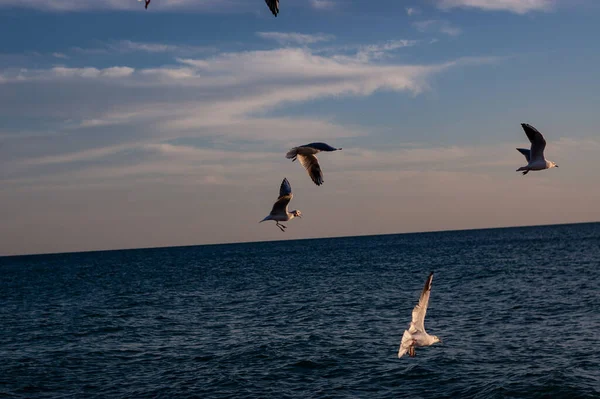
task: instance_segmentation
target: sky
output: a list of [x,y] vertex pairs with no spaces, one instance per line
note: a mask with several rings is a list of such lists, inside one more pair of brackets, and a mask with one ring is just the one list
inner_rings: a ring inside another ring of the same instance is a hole
[[[147,10],[136,0],[0,0],[0,255],[6,255],[362,235],[595,221],[600,221],[600,183],[596,161],[600,158],[599,68],[600,2],[591,0],[380,0],[375,8],[373,0],[280,0],[280,15],[275,19],[262,0],[153,0]],[[546,156],[560,167],[522,176],[514,171],[526,161],[514,148],[530,146],[519,124],[524,122],[532,124],[547,137]],[[284,158],[288,148],[320,140],[343,150],[319,155],[326,183],[317,188],[300,165]],[[304,218],[288,221],[284,234],[272,222],[258,224],[270,211],[285,176],[295,193],[289,209],[300,209]]]

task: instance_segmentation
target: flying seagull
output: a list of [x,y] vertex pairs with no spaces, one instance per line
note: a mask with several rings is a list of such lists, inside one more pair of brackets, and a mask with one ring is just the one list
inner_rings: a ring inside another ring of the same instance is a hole
[[302,217],[299,210],[288,211],[288,205],[293,197],[291,186],[287,178],[284,178],[280,187],[280,194],[269,215],[258,223],[270,220],[274,220],[281,231],[285,231],[286,226],[281,224],[280,222],[288,221],[296,217]]
[[433,344],[441,341],[438,337],[427,334],[424,327],[424,322],[429,300],[433,276],[433,272],[431,272],[425,284],[418,303],[412,311],[412,320],[409,326],[409,329],[404,331],[398,353],[398,358],[402,357],[407,351],[410,357],[415,357],[415,347],[429,346]]
[[307,171],[313,182],[318,186],[324,183],[323,174],[315,154],[316,154],[322,151],[329,151],[327,152],[342,150],[342,148],[334,148],[325,143],[317,142],[292,148],[286,155],[286,158],[295,161],[298,159],[302,165]]
[[279,12],[279,0],[265,0],[266,3],[271,11],[276,18]]
[[145,1],[145,9],[147,9],[149,4],[150,4],[151,0],[138,0],[139,2],[144,1]]
[[521,125],[531,143],[531,149],[516,148],[518,151],[524,155],[528,163],[527,165],[519,168],[515,171],[523,171],[523,175],[525,175],[531,170],[535,171],[558,167],[556,163],[549,161],[544,158],[544,150],[546,146],[546,142],[542,134],[534,127],[528,124],[522,123]]

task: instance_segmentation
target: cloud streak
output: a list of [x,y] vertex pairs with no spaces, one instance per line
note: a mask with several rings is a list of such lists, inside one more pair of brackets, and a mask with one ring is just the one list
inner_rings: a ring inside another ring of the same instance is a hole
[[[57,12],[81,12],[95,10],[115,10],[144,11],[143,3],[141,4],[135,1],[109,0],[21,0],[0,0],[0,7],[5,8],[9,7],[37,9],[37,10]],[[160,4],[159,10],[169,11],[184,10],[190,10],[216,12],[222,12],[225,10],[233,10],[237,2],[232,0],[163,0]]]
[[413,23],[413,25],[419,32],[435,33],[439,32],[449,36],[457,36],[461,34],[462,30],[446,21],[440,20],[425,20],[423,21],[418,21]]
[[557,0],[439,0],[438,5],[441,9],[462,8],[473,8],[488,11],[507,11],[519,14],[523,14],[535,11],[550,11],[555,5]]
[[257,32],[257,36],[266,39],[275,41],[283,45],[289,44],[293,44],[306,45],[321,42],[333,40],[336,36],[319,33],[320,34],[306,34],[290,32],[291,33],[279,32]]

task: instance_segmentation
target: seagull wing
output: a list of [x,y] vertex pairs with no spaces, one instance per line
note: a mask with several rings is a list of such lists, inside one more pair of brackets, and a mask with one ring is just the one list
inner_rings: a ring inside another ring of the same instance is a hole
[[531,158],[530,153],[532,152],[528,149],[518,148],[516,148],[519,152],[523,154],[528,162],[530,162]]
[[293,197],[291,186],[286,177],[281,184],[280,188],[280,192],[279,196],[272,209],[270,215],[287,214],[287,207],[289,203]]
[[401,358],[409,349],[412,345],[413,340],[412,336],[409,332],[405,330],[403,335],[402,338],[398,353],[398,358]]
[[323,183],[323,174],[317,159],[315,155],[309,154],[311,155],[298,154],[297,158],[305,169],[306,169],[309,175],[314,183],[319,186]]
[[409,328],[409,333],[421,332],[425,333],[424,320],[426,313],[428,305],[432,283],[433,273],[432,271],[427,279],[423,289],[420,297],[419,302],[415,307],[412,312],[412,321]]
[[532,126],[528,124],[523,123],[521,125],[525,132],[528,138],[531,143],[531,160],[544,160],[544,151],[546,144],[546,142],[543,136],[537,129]]
[[277,16],[279,12],[279,0],[265,0],[265,1],[273,15],[277,17]]
[[339,149],[322,142],[315,142],[300,147],[307,147],[312,148],[319,151],[335,151]]

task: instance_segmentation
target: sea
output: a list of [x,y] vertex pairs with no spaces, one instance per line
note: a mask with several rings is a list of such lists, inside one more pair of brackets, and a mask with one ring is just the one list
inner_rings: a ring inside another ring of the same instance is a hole
[[[0,398],[600,398],[600,223],[562,225],[199,246],[9,257],[0,257]],[[429,272],[435,272],[425,326],[428,332],[442,338],[442,343],[416,350],[416,357],[397,357],[398,347]]]

